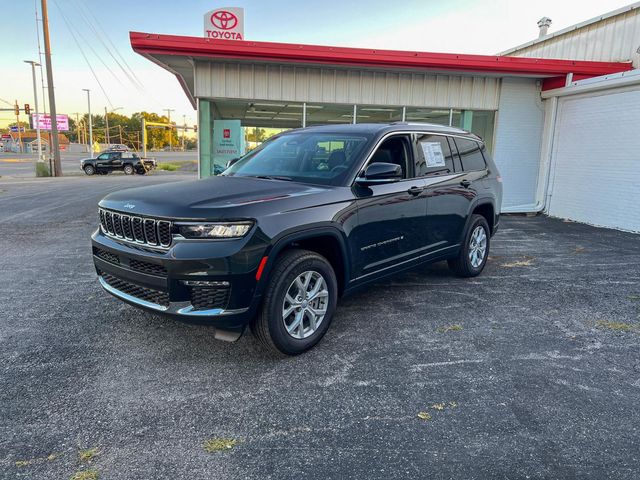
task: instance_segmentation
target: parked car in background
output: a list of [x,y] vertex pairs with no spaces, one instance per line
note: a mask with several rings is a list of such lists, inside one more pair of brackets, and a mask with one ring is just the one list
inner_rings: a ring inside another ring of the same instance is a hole
[[129,152],[129,148],[126,145],[122,144],[112,144],[114,145],[110,145],[106,150],[111,151]]
[[92,236],[94,262],[102,287],[114,296],[135,306],[181,319],[214,325],[216,339],[236,340],[248,324],[265,346],[286,354],[298,354],[314,346],[328,330],[339,297],[380,278],[425,263],[446,260],[454,273],[467,278],[481,274],[489,254],[490,240],[498,227],[502,190],[501,178],[480,137],[461,130],[437,125],[396,123],[312,127],[278,134],[231,165],[221,175],[197,181],[172,183],[111,193],[99,203],[100,226]]
[[107,174],[113,171],[123,171],[126,175],[139,174],[143,174],[157,167],[155,159],[147,158],[141,158],[135,153],[131,152],[111,151],[101,152],[96,158],[87,158],[81,160],[81,168],[87,175],[100,174]]

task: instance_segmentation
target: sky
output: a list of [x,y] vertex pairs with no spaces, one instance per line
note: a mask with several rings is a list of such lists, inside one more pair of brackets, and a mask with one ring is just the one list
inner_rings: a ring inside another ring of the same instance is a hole
[[[203,17],[206,12],[219,7],[237,6],[245,8],[245,39],[250,40],[439,52],[494,54],[538,37],[536,21],[545,15],[554,20],[549,33],[629,4],[630,0],[393,0],[349,0],[297,1],[239,0],[231,3],[199,0],[48,0],[55,90],[58,114],[84,114],[87,110],[86,88],[91,90],[92,113],[104,113],[105,107],[127,114],[143,110],[160,113],[164,109],[173,109],[172,119],[178,123],[196,124],[196,114],[174,76],[131,50],[128,31],[135,31],[203,37]],[[41,0],[1,0],[3,21],[0,33],[0,106],[8,109],[13,102],[34,104],[31,69],[23,60],[38,60],[38,43],[34,8]],[[0,112],[0,127],[15,120],[11,112]],[[122,70],[133,71],[140,84],[136,84]],[[42,91],[38,76],[38,96],[42,106]]]

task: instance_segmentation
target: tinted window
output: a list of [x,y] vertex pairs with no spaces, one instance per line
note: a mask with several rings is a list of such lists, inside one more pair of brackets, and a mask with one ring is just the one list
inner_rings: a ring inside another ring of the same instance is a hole
[[455,142],[460,156],[463,168],[466,171],[471,171],[482,170],[486,168],[485,161],[480,149],[480,144],[477,142],[472,140],[460,138],[455,138]]
[[400,166],[402,171],[402,178],[405,179],[409,177],[409,172],[408,151],[409,145],[408,138],[403,135],[396,136],[393,136],[384,141],[373,154],[369,163],[392,163]]
[[359,162],[363,150],[370,140],[369,136],[306,132],[299,132],[274,137],[238,161],[226,170],[223,175],[229,176],[274,177],[283,180],[291,180],[306,183],[329,185],[341,185]]
[[445,174],[453,172],[453,157],[446,137],[439,135],[425,134],[427,135],[416,134],[416,150],[415,169],[417,177],[433,174]]

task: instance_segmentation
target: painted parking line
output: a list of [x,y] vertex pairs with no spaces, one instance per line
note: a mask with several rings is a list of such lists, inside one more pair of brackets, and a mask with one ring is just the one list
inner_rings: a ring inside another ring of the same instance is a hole
[[0,163],[28,163],[33,161],[30,159],[23,159],[11,158],[7,158],[5,159],[0,159]]

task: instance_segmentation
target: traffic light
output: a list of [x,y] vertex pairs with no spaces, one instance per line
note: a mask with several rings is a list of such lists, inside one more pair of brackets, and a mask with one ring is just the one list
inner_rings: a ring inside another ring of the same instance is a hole
[[30,115],[30,106],[29,104],[25,104],[24,107],[24,111],[25,115]]
[[14,106],[14,112],[17,117],[20,113],[20,109],[18,104],[16,103]]

